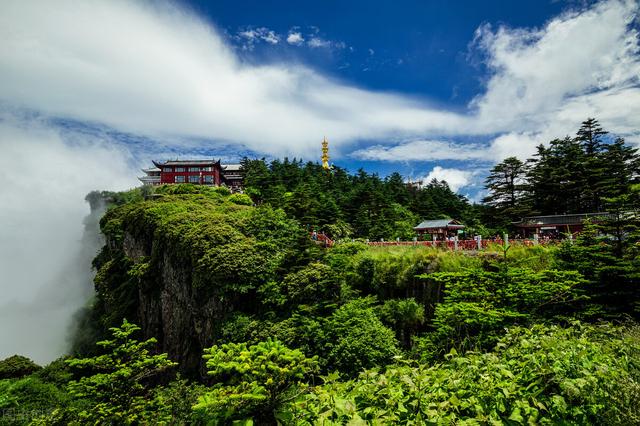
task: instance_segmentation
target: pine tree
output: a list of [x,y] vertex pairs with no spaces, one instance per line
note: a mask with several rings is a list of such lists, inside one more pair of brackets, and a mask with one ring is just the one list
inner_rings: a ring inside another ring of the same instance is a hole
[[408,188],[402,177],[398,172],[395,172],[390,175],[384,180],[385,188],[385,192],[390,200],[403,205],[407,205],[409,201],[410,196]]
[[558,212],[563,214],[570,213],[578,213],[582,211],[585,175],[584,172],[584,165],[585,157],[579,143],[568,136],[563,139],[558,139],[551,142],[551,154],[553,164],[551,172],[552,179],[555,190],[555,201]]
[[532,211],[537,214],[557,214],[556,210],[558,203],[556,184],[554,180],[554,169],[556,165],[552,155],[551,150],[543,145],[538,145],[536,153],[533,158],[527,160],[527,179],[529,186],[528,198]]
[[584,164],[585,175],[584,175],[586,184],[583,189],[584,197],[583,209],[586,211],[601,211],[602,207],[602,202],[603,180],[605,176],[606,168],[606,162],[601,154],[604,148],[602,137],[609,133],[602,129],[597,120],[589,117],[581,126],[577,133],[576,139],[582,147],[585,155]]
[[509,157],[504,160],[493,168],[485,181],[485,188],[489,191],[489,195],[483,199],[483,202],[495,208],[499,214],[509,220],[514,220],[524,215],[529,210],[523,201],[526,188],[526,168],[524,163],[515,157]]
[[617,138],[614,142],[606,146],[602,155],[603,161],[605,165],[605,169],[601,183],[602,196],[606,198],[611,198],[618,197],[627,193],[631,184],[637,179],[640,168],[640,158],[638,155],[638,149],[627,146],[623,138]]
[[527,175],[529,190],[528,194],[532,210],[539,214],[556,214],[579,213],[585,211],[585,193],[589,193],[585,179],[585,155],[579,142],[569,137],[562,139],[556,139],[550,142],[548,148],[540,145],[534,158],[528,161],[529,169]]
[[588,118],[586,121],[582,122],[580,129],[578,130],[576,139],[581,143],[587,156],[596,156],[594,155],[602,150],[602,136],[609,134],[599,124],[597,120],[593,118]]

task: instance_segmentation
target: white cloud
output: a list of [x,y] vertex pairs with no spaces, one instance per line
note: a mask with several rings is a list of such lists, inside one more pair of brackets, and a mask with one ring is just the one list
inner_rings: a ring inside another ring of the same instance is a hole
[[536,147],[558,137],[562,137],[564,135],[554,135],[546,133],[535,133],[537,134],[511,132],[500,136],[494,139],[491,143],[487,151],[491,162],[497,162],[508,157],[515,156],[523,161],[532,156],[536,151]]
[[63,0],[59,2],[3,2],[0,9],[0,100],[10,105],[25,106],[52,115],[105,124],[123,131],[153,137],[192,137],[244,144],[251,149],[277,155],[301,155],[315,152],[322,135],[330,136],[334,149],[358,139],[404,134],[416,134],[445,126],[453,129],[460,118],[457,114],[430,109],[423,103],[400,96],[368,91],[330,80],[305,67],[285,64],[258,66],[241,63],[211,26],[190,14],[172,6],[138,2],[86,0],[81,3]]
[[[421,141],[454,139],[458,135],[498,135],[488,145],[491,153],[529,153],[531,142],[574,132],[580,121],[595,115],[606,129],[640,141],[640,107],[638,34],[629,26],[637,11],[637,2],[610,0],[583,11],[563,14],[537,29],[478,28],[474,48],[484,52],[489,73],[485,92],[474,99],[467,112],[455,112],[404,96],[365,90],[326,78],[309,68],[285,63],[257,66],[241,62],[212,26],[178,7],[163,3],[88,0],[83,2],[24,2],[4,1],[0,9],[0,98],[6,105],[28,107],[51,115],[104,124],[123,131],[152,137],[191,138],[243,144],[250,149],[277,155],[307,155],[315,152],[320,134],[330,136],[336,157],[350,144],[360,140]],[[282,37],[266,27],[246,29],[240,38],[275,43]],[[454,154],[479,159],[482,154],[469,152],[481,146],[462,147],[451,143]],[[305,38],[309,46],[322,47],[333,43],[320,37],[317,29]]]
[[128,154],[114,147],[107,141],[82,136],[71,141],[64,135],[36,121],[22,122],[0,115],[0,178],[3,183],[0,190],[0,265],[2,288],[0,299],[0,359],[15,353],[27,355],[39,362],[48,362],[63,354],[67,343],[66,339],[72,315],[85,304],[93,289],[90,273],[90,261],[98,247],[94,244],[82,245],[83,219],[90,211],[83,197],[93,189],[125,189],[136,184],[128,165]]
[[[472,104],[477,114],[477,131],[537,132],[551,126],[558,133],[572,129],[588,116],[596,116],[611,130],[623,132],[632,128],[636,133],[639,127],[640,95],[638,88],[640,73],[638,34],[630,25],[637,14],[638,2],[613,0],[599,3],[586,11],[566,13],[552,20],[540,29],[526,30],[501,27],[494,31],[486,24],[476,31],[476,43],[487,55],[487,65],[492,74],[485,93],[477,97]],[[615,121],[606,116],[613,106]],[[634,126],[625,127],[631,120]]]
[[279,42],[279,36],[276,35],[273,31],[269,31],[263,38],[264,40],[270,44],[278,44]]
[[501,27],[494,31],[488,24],[477,29],[474,45],[486,54],[490,77],[487,82],[485,92],[477,96],[470,105],[470,113],[462,120],[459,129],[444,129],[440,134],[499,134],[486,144],[456,144],[448,142],[416,140],[391,147],[375,146],[354,152],[356,157],[389,161],[456,159],[497,161],[513,155],[524,159],[534,153],[537,145],[559,137],[574,134],[581,121],[589,117],[596,117],[607,130],[625,137],[630,141],[640,143],[640,48],[638,44],[638,32],[629,26],[637,15],[638,5],[635,1],[612,1],[600,2],[589,10],[567,13],[553,19],[542,28],[529,30]]
[[465,144],[435,140],[416,140],[393,146],[386,146],[378,145],[358,150],[350,154],[354,157],[366,160],[393,161],[401,162],[406,161],[427,161],[450,160],[488,160],[492,159],[490,151],[486,150],[486,146],[475,144]]
[[299,32],[290,32],[287,37],[286,39],[287,43],[298,46],[302,44],[305,40],[301,33]]
[[237,38],[244,42],[242,45],[243,49],[252,50],[257,42],[262,41],[272,45],[279,44],[280,38],[276,32],[265,27],[253,28],[255,29],[250,28],[246,30],[241,31],[237,33]]
[[307,43],[310,47],[315,48],[327,48],[331,46],[331,42],[327,40],[323,39],[319,37],[312,37]]
[[453,168],[444,168],[440,166],[435,166],[422,180],[425,185],[434,179],[438,181],[446,181],[453,192],[456,192],[460,189],[470,185],[472,183],[474,172],[470,171]]

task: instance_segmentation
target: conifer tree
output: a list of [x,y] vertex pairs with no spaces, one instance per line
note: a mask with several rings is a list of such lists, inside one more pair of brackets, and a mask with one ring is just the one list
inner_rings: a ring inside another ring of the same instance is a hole
[[613,143],[606,145],[602,157],[605,165],[603,176],[601,183],[602,196],[606,198],[611,198],[618,197],[628,192],[630,185],[637,180],[640,169],[640,158],[638,155],[638,149],[627,146],[623,138],[617,138]]
[[483,202],[495,208],[500,215],[510,220],[514,220],[524,215],[528,211],[528,207],[524,203],[526,187],[525,176],[526,178],[526,168],[524,163],[516,157],[508,157],[500,163],[493,167],[489,175],[485,181],[485,188],[489,191],[489,195],[483,199]]
[[589,118],[582,123],[580,128],[577,132],[576,140],[580,142],[587,156],[595,156],[602,148],[602,137],[609,133],[602,128],[597,120],[593,118]]
[[554,208],[557,204],[554,181],[553,170],[554,166],[550,148],[548,148],[541,144],[537,146],[537,152],[533,157],[527,160],[527,179],[529,186],[529,199],[532,210],[535,214],[551,214],[555,213]]
[[584,190],[584,183],[583,168],[584,156],[580,145],[571,138],[568,137],[551,141],[548,148],[539,148],[537,158],[530,162],[531,167],[529,177],[529,184],[532,190],[532,200],[535,210],[541,214],[557,214],[576,213],[582,211],[582,201]]
[[602,155],[604,147],[603,137],[608,133],[599,125],[598,121],[593,118],[588,118],[581,126],[576,135],[576,139],[580,144],[583,149],[585,155],[583,164],[585,172],[584,176],[586,185],[583,187],[584,199],[583,210],[596,212],[602,210],[602,196],[606,167],[606,163]]

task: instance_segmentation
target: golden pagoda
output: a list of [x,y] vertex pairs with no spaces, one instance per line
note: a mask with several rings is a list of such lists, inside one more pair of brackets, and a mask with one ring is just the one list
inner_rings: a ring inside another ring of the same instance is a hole
[[328,150],[329,152],[328,143],[326,137],[324,137],[322,143],[322,166],[325,170],[329,170],[330,169],[329,162],[329,157]]

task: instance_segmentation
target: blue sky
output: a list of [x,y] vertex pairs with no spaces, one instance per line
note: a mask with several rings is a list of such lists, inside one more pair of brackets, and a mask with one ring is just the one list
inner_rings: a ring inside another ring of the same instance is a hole
[[[527,158],[538,144],[574,133],[582,120],[595,115],[609,131],[640,143],[640,99],[637,0],[578,1],[378,1],[272,2],[250,1],[90,1],[82,2],[5,2],[0,10],[0,122],[6,131],[46,132],[76,150],[107,149],[113,153],[113,162],[125,162],[129,167],[128,177],[134,185],[137,168],[153,159],[210,155],[230,162],[244,155],[319,159],[322,136],[329,138],[333,162],[354,171],[361,167],[385,175],[395,170],[412,179],[446,179],[454,189],[474,200],[482,197],[482,180],[492,165],[509,155]],[[9,143],[0,128],[0,142]]]
[[[232,43],[240,48],[243,59],[253,62],[301,61],[330,75],[373,90],[391,90],[413,96],[424,96],[451,106],[464,108],[471,98],[483,90],[482,80],[486,72],[470,46],[477,28],[486,23],[516,27],[537,27],[567,8],[567,2],[551,1],[462,1],[458,2],[422,1],[373,2],[369,1],[336,1],[295,3],[282,1],[270,2],[249,1],[223,2],[194,1],[188,3],[195,12],[207,17],[209,21],[225,32]],[[279,43],[257,40],[252,44],[242,33],[267,28],[280,38]],[[324,48],[304,48],[313,37],[330,43]],[[287,44],[287,35],[298,33],[307,41],[303,45],[296,36]]]
[[[333,1],[313,3],[269,2],[250,1],[224,2],[190,1],[188,6],[223,31],[229,43],[243,60],[253,64],[289,62],[299,62],[353,85],[377,91],[390,91],[440,104],[449,110],[465,110],[469,102],[482,91],[490,73],[483,64],[482,52],[474,48],[475,33],[481,25],[505,25],[511,27],[537,27],[576,4],[559,1],[464,1],[460,2],[424,1],[375,2],[365,1]],[[371,161],[346,156],[335,160],[352,171],[361,167],[384,175],[398,170],[407,177],[420,177],[435,166],[464,167],[464,162],[452,160],[441,161],[437,164],[428,161],[395,163]],[[479,189],[479,178],[472,183],[470,196],[474,197]],[[478,165],[482,176],[490,162]],[[376,140],[365,140],[360,145],[375,144]]]

